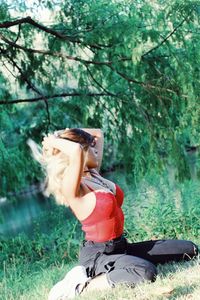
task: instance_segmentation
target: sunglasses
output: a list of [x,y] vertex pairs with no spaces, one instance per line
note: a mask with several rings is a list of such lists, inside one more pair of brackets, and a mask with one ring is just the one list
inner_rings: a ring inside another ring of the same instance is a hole
[[94,138],[90,144],[90,147],[95,147],[96,145],[96,139]]

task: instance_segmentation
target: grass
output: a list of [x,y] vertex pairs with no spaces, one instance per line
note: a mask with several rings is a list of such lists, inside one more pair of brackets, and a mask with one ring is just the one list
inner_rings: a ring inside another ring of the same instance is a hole
[[200,293],[200,288],[199,275],[200,267],[197,262],[191,262],[186,264],[172,265],[167,265],[163,266],[160,270],[160,274],[157,279],[155,283],[150,283],[141,284],[137,286],[133,289],[128,288],[124,286],[120,286],[115,289],[101,293],[94,293],[88,294],[80,298],[83,300],[95,299],[96,300],[111,300],[115,299],[120,300],[133,300],[131,299],[140,300],[151,300],[155,299],[159,300],[170,299],[175,299],[179,300],[188,299],[198,300]]
[[[81,238],[80,233],[80,226],[75,224],[73,217],[66,226],[66,216],[60,208],[52,213],[50,222],[52,233],[44,237],[38,233],[38,240],[30,241],[27,239],[20,238],[0,244],[1,252],[0,258],[4,268],[0,272],[0,300],[43,300],[47,299],[49,291],[54,284],[63,278],[66,273],[75,265],[77,260],[76,255],[78,251],[78,245]],[[122,186],[125,191],[126,196],[124,208],[127,220],[125,229],[129,234],[129,239],[133,241],[139,241],[154,238],[178,238],[189,239],[200,245],[200,241],[199,237],[200,231],[199,223],[200,207],[200,198],[199,183],[195,182],[186,182],[173,187],[168,185],[163,179],[155,176],[145,180],[138,185],[133,187],[125,181],[123,174],[115,174],[116,181]],[[87,300],[125,300],[132,299],[139,300],[168,299],[187,300],[191,299],[196,300],[200,299],[200,282],[199,278],[200,270],[200,258],[192,261],[176,264],[167,264],[163,266],[158,266],[159,273],[156,282],[151,284],[147,283],[141,284],[131,289],[121,285],[111,290],[89,293],[82,296],[78,299]],[[45,248],[48,243],[49,250],[46,252]],[[56,241],[56,247],[50,243]],[[56,222],[58,222],[58,229],[56,229]]]
[[[120,300],[148,300],[159,299],[157,300],[168,299],[185,300],[187,299],[198,300],[200,293],[200,279],[199,281],[200,268],[199,259],[189,262],[174,264],[169,264],[158,267],[159,274],[156,281],[157,282],[140,284],[134,288],[128,288],[123,285],[121,285],[114,289],[110,290],[88,293],[78,299],[82,300],[111,300],[115,299]],[[71,268],[73,264],[67,266],[63,264],[45,267],[45,263],[41,261],[30,266],[27,264],[9,267],[4,266],[4,278],[0,285],[1,295],[1,300],[42,300],[47,299],[49,291],[53,284],[62,279],[65,273]]]

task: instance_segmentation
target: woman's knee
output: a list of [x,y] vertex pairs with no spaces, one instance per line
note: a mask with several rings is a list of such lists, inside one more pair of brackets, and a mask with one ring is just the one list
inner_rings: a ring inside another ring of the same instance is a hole
[[110,282],[114,285],[117,283],[124,283],[133,286],[138,283],[140,283],[146,281],[150,281],[152,282],[156,280],[157,272],[156,266],[147,260],[141,259],[137,257],[124,256],[115,264],[113,270],[107,274],[108,276],[109,282]]
[[149,263],[147,260],[146,265],[144,269],[145,273],[144,278],[145,281],[149,281],[154,282],[156,279],[157,273],[157,269],[155,265],[150,262]]
[[184,259],[189,260],[198,256],[199,252],[198,246],[192,242],[190,241],[186,241],[187,245],[187,250],[185,254],[184,255]]
[[[176,251],[176,247],[177,249],[177,254],[178,252],[179,251],[182,257],[181,258],[185,260],[189,260],[196,257],[198,254],[198,246],[191,241],[187,240],[175,240],[174,242],[174,247]],[[177,247],[176,246],[177,243]]]

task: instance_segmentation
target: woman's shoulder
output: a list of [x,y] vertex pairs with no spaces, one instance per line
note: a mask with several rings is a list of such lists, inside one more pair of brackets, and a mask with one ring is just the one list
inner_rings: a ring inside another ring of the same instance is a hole
[[83,220],[89,216],[94,209],[96,205],[96,197],[95,193],[94,193],[90,191],[90,192],[79,196],[74,199],[74,201],[71,201],[70,205],[69,205],[72,211],[79,221]]

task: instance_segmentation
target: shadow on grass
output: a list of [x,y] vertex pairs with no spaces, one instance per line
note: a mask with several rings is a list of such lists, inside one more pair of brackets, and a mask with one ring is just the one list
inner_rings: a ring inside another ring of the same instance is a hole
[[177,297],[184,296],[188,296],[192,295],[192,294],[197,286],[196,284],[191,284],[188,286],[184,285],[180,285],[175,288],[174,289],[172,295],[168,297],[169,300],[173,300],[177,298]]
[[195,266],[200,263],[200,258],[196,258],[189,261],[181,262],[173,262],[166,264],[162,265],[158,265],[157,267],[159,276],[162,278],[166,278],[166,277],[170,278],[170,275],[174,276],[175,273],[186,270],[190,268]]

